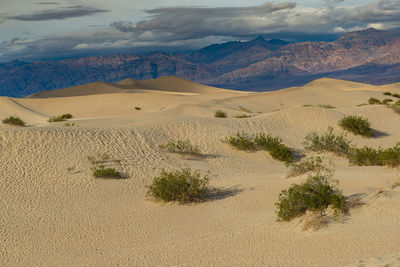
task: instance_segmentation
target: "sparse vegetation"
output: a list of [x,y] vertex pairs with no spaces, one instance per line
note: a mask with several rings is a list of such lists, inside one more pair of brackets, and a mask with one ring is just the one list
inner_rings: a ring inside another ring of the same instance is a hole
[[10,116],[6,118],[1,121],[5,124],[9,124],[10,125],[22,127],[26,125],[26,124],[21,118],[12,116]]
[[91,167],[93,177],[98,178],[120,179],[124,178],[123,174],[115,169],[112,165],[116,163],[120,164],[121,165],[119,160],[111,160],[110,155],[106,153],[100,153],[96,155],[98,156],[97,157],[93,156],[89,156],[87,157],[91,164],[92,164],[92,169]]
[[72,166],[67,168],[67,172],[70,173],[75,170],[75,166]]
[[357,107],[366,106],[368,104],[365,103],[361,103],[363,104],[358,104]]
[[303,107],[313,107],[313,105],[309,104],[304,104]]
[[139,110],[137,111],[142,110],[142,108],[137,106],[136,105],[135,110]]
[[362,148],[353,148],[350,152],[348,156],[349,162],[358,166],[383,166],[396,167],[400,165],[400,143],[397,143],[394,147],[385,149],[380,148],[376,149],[366,146]]
[[323,162],[322,158],[318,156],[319,157],[311,157],[303,159],[298,162],[293,163],[290,165],[291,169],[289,174],[288,177],[296,176],[305,174],[311,172],[315,173],[319,173],[323,171],[329,171],[329,170],[323,163]]
[[252,117],[252,116],[245,114],[239,114],[241,115],[236,115],[235,118],[247,118]]
[[385,98],[382,102],[382,104],[386,105],[390,105],[388,104],[394,101],[393,100],[388,98],[386,100]]
[[215,118],[227,118],[227,113],[223,111],[219,110],[217,110],[214,115]]
[[346,209],[346,199],[339,189],[334,185],[330,175],[315,174],[310,176],[305,183],[299,185],[295,184],[291,186],[288,190],[284,190],[279,194],[279,198],[276,204],[277,209],[276,213],[279,221],[289,221],[296,217],[303,215],[308,211],[316,211],[322,214],[328,207],[332,207],[335,211],[344,213]]
[[383,95],[387,96],[391,96],[393,94],[390,92],[384,92]]
[[209,186],[208,186],[210,178],[209,174],[202,176],[199,170],[191,170],[188,166],[171,172],[169,172],[163,169],[160,175],[154,178],[153,182],[148,188],[147,196],[167,202],[172,201],[176,201],[182,203],[196,202],[205,200],[209,191]]
[[350,142],[347,138],[345,134],[335,135],[333,132],[333,128],[329,126],[328,130],[320,135],[315,132],[308,134],[305,138],[304,145],[306,150],[314,151],[319,152],[325,151],[326,152],[332,152],[338,155],[347,155],[350,149]]
[[253,112],[248,109],[242,106],[239,106],[239,109],[243,112],[251,113]]
[[356,116],[350,115],[343,118],[343,119],[339,121],[339,126],[340,126],[345,130],[349,131],[357,135],[360,135],[366,137],[371,137],[375,136],[375,134],[373,130],[372,130],[370,126],[371,126],[370,122],[366,119],[360,116]]
[[242,133],[238,132],[235,136],[231,136],[224,139],[224,142],[228,143],[237,149],[250,151],[263,150],[268,151],[271,156],[275,159],[282,161],[288,164],[293,161],[293,150],[284,144],[283,144],[281,139],[277,137],[273,137],[269,135],[265,135],[264,133],[259,133],[256,135],[250,135],[243,132]]
[[323,108],[330,109],[332,109],[337,108],[328,104],[319,104],[318,107]]
[[63,127],[64,126],[69,127],[71,126],[75,126],[75,123],[70,123],[72,124],[68,123],[64,123]]
[[400,98],[400,94],[396,93],[392,94],[393,97]]
[[374,98],[370,98],[368,101],[368,102],[370,105],[381,104],[381,101],[378,99]]
[[171,152],[174,153],[189,154],[196,155],[200,154],[200,150],[198,146],[192,145],[192,143],[188,140],[179,140],[176,142],[170,142],[164,145],[160,145],[159,148],[165,151]]
[[52,123],[55,122],[65,121],[74,117],[70,114],[68,113],[66,114],[65,114],[58,116],[54,116],[48,119],[48,122]]

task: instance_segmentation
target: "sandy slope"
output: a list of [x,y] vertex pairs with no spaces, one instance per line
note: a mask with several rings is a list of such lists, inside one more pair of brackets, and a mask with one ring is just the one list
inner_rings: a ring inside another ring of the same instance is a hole
[[[0,98],[0,118],[15,114],[26,120],[31,127],[17,128],[0,125],[0,231],[1,235],[0,266],[97,266],[101,265],[168,266],[236,266],[240,265],[303,266],[338,266],[355,263],[363,267],[361,259],[371,259],[368,266],[390,263],[393,267],[399,265],[398,255],[400,244],[400,189],[391,187],[399,178],[398,170],[381,167],[350,167],[345,160],[328,154],[323,156],[332,161],[335,177],[346,195],[360,194],[367,205],[354,210],[343,223],[334,223],[316,232],[301,231],[298,219],[289,223],[277,223],[274,204],[280,191],[293,183],[302,181],[306,177],[286,178],[289,169],[263,152],[249,153],[236,151],[219,141],[222,137],[241,131],[255,133],[262,131],[281,137],[285,143],[302,152],[304,136],[311,131],[323,131],[330,125],[338,132],[337,121],[346,114],[358,114],[369,118],[375,129],[384,133],[381,138],[365,139],[349,135],[357,145],[392,146],[400,139],[400,116],[384,106],[355,106],[373,97],[384,99],[382,92],[387,90],[398,91],[396,86],[377,87],[328,79],[318,80],[302,88],[294,88],[268,93],[239,93],[195,85],[172,78],[159,81],[125,81],[108,89],[89,95],[96,87],[92,85],[80,88],[85,94],[78,93],[76,88],[47,92],[42,98],[30,99]],[[145,199],[146,187],[162,167],[170,169],[184,163],[216,175],[211,184],[224,190],[210,202],[193,205],[161,204]],[[121,160],[122,169],[131,179],[113,181],[92,179],[87,156],[108,151],[112,158]],[[206,156],[198,159],[189,159],[159,151],[158,145],[172,140],[187,139],[198,145]],[[243,106],[253,111],[254,117],[246,119],[214,119],[213,114],[216,109],[226,110],[231,117],[242,113],[238,106]],[[62,123],[48,124],[46,118],[68,112],[73,114],[76,127],[64,127]],[[329,104],[339,108],[302,107],[306,104]],[[73,166],[75,170],[69,173],[66,168]],[[135,106],[143,107],[140,111],[134,110]],[[164,82],[168,91],[161,90]]]

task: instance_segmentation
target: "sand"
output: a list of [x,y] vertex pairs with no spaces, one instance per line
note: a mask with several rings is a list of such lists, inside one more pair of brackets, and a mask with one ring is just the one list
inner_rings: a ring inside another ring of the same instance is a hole
[[[19,116],[28,123],[28,127],[20,128],[0,124],[0,231],[1,235],[0,266],[262,266],[400,266],[400,199],[400,188],[391,187],[400,178],[398,170],[385,167],[364,167],[350,166],[345,159],[328,154],[322,154],[332,165],[334,177],[345,195],[359,194],[366,204],[351,211],[344,221],[332,223],[317,231],[302,231],[299,218],[288,223],[277,222],[274,205],[281,190],[305,180],[306,176],[287,178],[289,170],[284,164],[274,160],[264,152],[251,153],[236,151],[219,140],[224,137],[243,130],[249,133],[265,132],[282,138],[285,143],[300,152],[305,151],[302,142],[309,131],[325,131],[329,125],[340,132],[336,122],[348,113],[368,117],[374,128],[382,132],[380,138],[366,139],[349,134],[349,138],[359,146],[388,147],[400,140],[400,116],[385,106],[357,106],[372,97],[384,99],[383,91],[400,92],[399,85],[375,86],[328,79],[317,80],[305,86],[266,93],[238,92],[203,86],[171,77],[143,82],[126,80],[118,84],[95,84],[40,93],[25,99],[0,97],[0,119],[12,115]],[[189,205],[165,204],[146,199],[146,187],[163,167],[170,170],[184,164],[215,175],[210,184],[223,190],[221,194],[208,202]],[[106,152],[114,159],[121,160],[121,169],[130,179],[116,180],[93,179],[88,156]],[[157,146],[177,139],[190,139],[206,156],[194,159],[163,152]],[[65,122],[47,123],[49,116],[73,113],[73,127],[63,126]],[[243,119],[232,118],[242,112],[239,105],[249,109],[254,117]],[[212,116],[217,109],[225,110],[231,118],[218,120]],[[318,104],[328,104],[337,107],[333,109],[319,108]]]

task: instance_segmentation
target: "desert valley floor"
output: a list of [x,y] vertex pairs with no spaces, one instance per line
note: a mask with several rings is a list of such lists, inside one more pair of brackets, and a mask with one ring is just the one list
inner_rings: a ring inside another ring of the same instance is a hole
[[[27,122],[27,127],[0,126],[0,266],[229,266],[345,266],[400,266],[400,196],[400,188],[391,186],[400,178],[397,168],[350,166],[346,159],[327,153],[321,154],[329,163],[345,195],[360,195],[365,205],[351,210],[344,221],[332,223],[317,231],[302,231],[299,218],[289,222],[278,222],[275,213],[275,203],[281,190],[305,180],[305,176],[287,178],[289,169],[282,163],[272,159],[266,152],[249,152],[237,151],[220,140],[239,131],[250,133],[264,132],[279,137],[299,154],[304,153],[303,139],[311,131],[323,132],[331,125],[337,133],[342,132],[337,122],[346,114],[362,115],[370,120],[374,129],[382,133],[376,138],[364,138],[350,134],[347,135],[357,146],[390,147],[400,141],[400,115],[384,105],[357,105],[367,102],[370,97],[384,99],[383,91],[400,92],[400,84],[376,86],[330,79],[319,79],[303,87],[263,93],[239,92],[209,87],[166,76],[160,79],[144,81],[125,80],[117,84],[97,83],[71,88],[38,93],[27,98],[0,97],[0,119],[12,115],[19,116]],[[219,194],[209,201],[190,205],[168,204],[153,201],[146,196],[147,187],[162,168],[172,169],[185,164],[213,175],[211,185],[221,189]],[[93,178],[87,157],[106,152],[114,159],[121,161],[121,169],[130,179],[112,180]],[[186,157],[161,151],[158,145],[180,139],[188,139],[200,148],[204,156],[198,158]],[[71,127],[64,126],[64,122],[52,123],[46,122],[50,116],[72,113]],[[228,112],[228,119],[213,118],[216,109]],[[252,117],[239,119],[234,116],[244,113],[239,107],[249,109]],[[337,108],[325,109],[317,105],[330,105]]]

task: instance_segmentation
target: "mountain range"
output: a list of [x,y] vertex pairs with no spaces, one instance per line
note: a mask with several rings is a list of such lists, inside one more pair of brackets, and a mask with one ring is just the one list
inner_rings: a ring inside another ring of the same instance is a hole
[[291,43],[276,39],[266,40],[262,37],[246,42],[238,41],[212,45],[190,53],[167,53],[155,52],[144,54],[124,54],[88,57],[50,61],[25,62],[16,60],[0,64],[0,95],[4,96],[23,97],[41,91],[75,86],[99,81],[108,82],[117,82],[127,78],[138,80],[156,78],[173,75],[189,80],[217,87],[250,91],[269,91],[294,86],[301,86],[317,78],[326,77],[368,83],[377,85],[398,82],[400,81],[400,31],[383,31],[370,28],[366,30],[346,33],[334,42],[313,42]]

